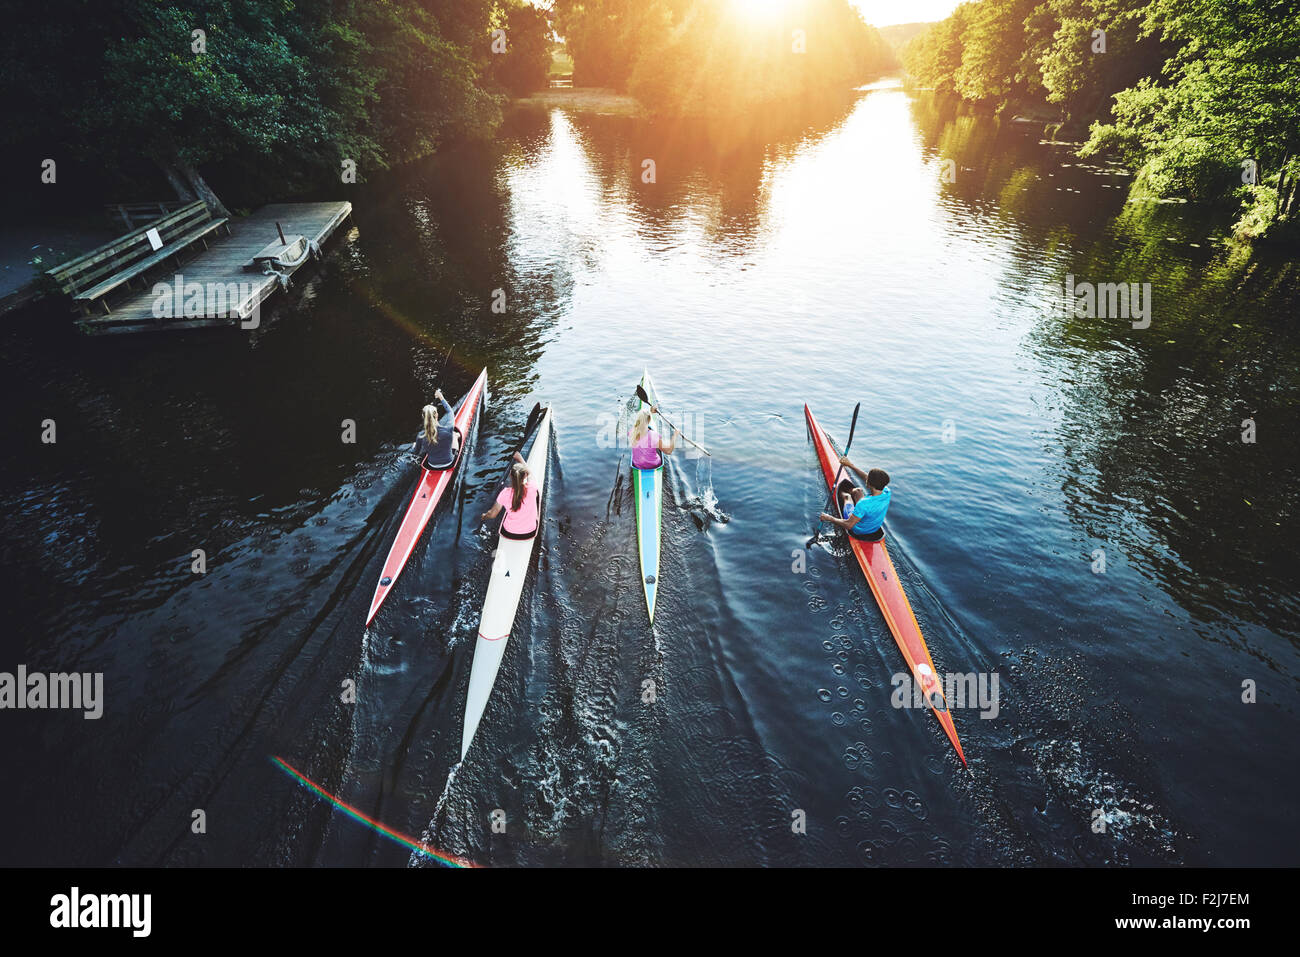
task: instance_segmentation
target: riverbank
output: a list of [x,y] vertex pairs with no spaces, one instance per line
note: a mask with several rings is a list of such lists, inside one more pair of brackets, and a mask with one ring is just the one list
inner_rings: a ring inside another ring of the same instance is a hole
[[563,88],[540,91],[525,97],[513,99],[512,105],[523,109],[559,109],[592,114],[635,116],[645,115],[646,111],[640,102],[633,97],[608,88]]

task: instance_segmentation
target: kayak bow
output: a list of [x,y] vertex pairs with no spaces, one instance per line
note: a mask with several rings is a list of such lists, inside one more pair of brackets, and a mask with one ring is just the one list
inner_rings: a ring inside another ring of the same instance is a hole
[[[524,540],[508,538],[498,533],[498,541],[487,591],[484,599],[467,694],[462,733],[461,760],[465,757],[487,705],[517,612],[537,536]],[[540,497],[543,493],[548,455],[552,410],[548,405],[527,460],[530,479]],[[541,515],[539,507],[539,535]]]
[[[664,464],[662,452],[660,466],[654,469],[644,469],[632,468],[639,555],[644,590],[650,623],[653,624],[660,555],[662,511],[662,491]],[[641,381],[641,386],[653,405],[657,404],[658,398],[647,369]],[[646,407],[646,402],[639,402],[637,412]],[[652,415],[651,426],[655,426],[655,419]]]
[[[909,666],[913,678],[927,694],[927,700],[965,767],[966,760],[931,657],[912,609],[895,571],[884,541],[868,542],[853,538],[846,533],[856,558],[896,642]],[[840,465],[838,454],[829,437],[805,404],[805,414],[809,431],[814,442],[824,479],[831,489]],[[834,514],[841,514],[841,491],[857,484],[846,470],[835,493]],[[942,707],[935,706],[932,693],[942,702]]]
[[488,378],[484,368],[471,388],[461,400],[454,414],[454,427],[460,436],[460,452],[452,465],[444,469],[429,469],[420,464],[421,475],[383,567],[372,601],[366,622],[368,628],[414,550],[417,543],[464,457],[470,427],[475,419]]

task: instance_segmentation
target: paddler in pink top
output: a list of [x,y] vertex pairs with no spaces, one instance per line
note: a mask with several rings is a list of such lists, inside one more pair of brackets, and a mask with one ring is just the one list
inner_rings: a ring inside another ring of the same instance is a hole
[[501,535],[506,538],[524,540],[531,538],[537,533],[539,518],[539,494],[534,484],[529,480],[530,474],[525,460],[517,451],[514,456],[515,462],[510,469],[510,483],[499,494],[493,507],[481,516],[481,520],[486,521],[496,517],[505,508],[506,515],[501,524]]
[[651,425],[651,414],[659,412],[656,405],[649,409],[642,409],[637,415],[629,434],[632,450],[632,466],[639,469],[652,470],[662,465],[662,454],[671,454],[681,430],[674,428],[671,438],[666,443]]

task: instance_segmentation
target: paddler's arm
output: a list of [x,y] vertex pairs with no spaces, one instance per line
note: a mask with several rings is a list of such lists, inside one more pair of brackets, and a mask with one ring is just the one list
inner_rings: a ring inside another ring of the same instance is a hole
[[671,436],[666,445],[661,436],[658,449],[665,454],[670,454],[675,450],[677,437],[681,434],[679,429],[674,428]]
[[848,519],[842,519],[824,512],[820,514],[821,520],[831,522],[847,530],[851,529],[853,525],[857,524],[860,520],[856,515]]
[[847,456],[842,455],[839,460],[841,464],[858,475],[865,483],[867,480],[867,472],[850,461]]
[[502,505],[498,502],[493,505],[493,507],[481,515],[481,521],[487,521],[492,519],[499,515],[502,510]]

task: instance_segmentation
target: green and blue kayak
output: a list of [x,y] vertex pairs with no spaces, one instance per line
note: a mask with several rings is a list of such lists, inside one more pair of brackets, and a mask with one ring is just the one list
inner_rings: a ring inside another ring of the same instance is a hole
[[[653,625],[660,559],[662,516],[663,458],[662,453],[659,467],[652,469],[632,468],[640,566],[649,619]],[[657,405],[658,399],[648,371],[644,371],[641,384],[652,405]],[[652,416],[651,423],[656,432],[660,431],[656,416]],[[646,404],[638,400],[638,413]]]

